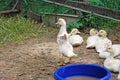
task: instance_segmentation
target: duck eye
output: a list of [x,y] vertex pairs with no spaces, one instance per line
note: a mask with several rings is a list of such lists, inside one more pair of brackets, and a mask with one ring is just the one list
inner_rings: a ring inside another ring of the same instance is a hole
[[112,48],[107,48],[110,49]]

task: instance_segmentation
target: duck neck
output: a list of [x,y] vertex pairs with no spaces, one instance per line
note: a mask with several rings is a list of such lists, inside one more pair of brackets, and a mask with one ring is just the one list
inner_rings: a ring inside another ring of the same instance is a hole
[[60,29],[59,33],[66,32],[67,32],[66,29],[66,24],[64,25],[62,25]]
[[105,39],[106,37],[107,36],[102,36],[101,39]]
[[106,58],[110,59],[113,59],[114,57],[114,55],[110,55],[110,56]]

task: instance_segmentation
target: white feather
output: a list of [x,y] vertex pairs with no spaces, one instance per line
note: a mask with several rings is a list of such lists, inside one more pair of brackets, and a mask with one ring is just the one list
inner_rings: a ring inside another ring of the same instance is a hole
[[107,42],[112,41],[107,38],[101,39],[103,38],[99,38],[96,43],[95,46],[96,51],[100,53],[100,52],[104,52],[106,49]]
[[[66,37],[66,39],[62,38],[60,38],[59,41],[60,42],[59,45],[59,53],[65,55],[67,57],[73,57],[78,55],[73,52],[73,47],[72,46],[68,41]],[[63,37],[64,37],[64,36],[63,35]]]
[[114,44],[112,45],[115,51],[115,56],[120,55],[120,44]]
[[90,35],[87,39],[87,43],[86,48],[94,48],[97,40],[99,38],[98,35],[98,31],[96,29],[92,28],[89,32],[89,36]]
[[120,71],[119,70],[120,60],[116,59],[114,59],[114,58],[109,56],[109,58],[108,56],[104,62],[104,66],[111,71],[116,72]]
[[83,39],[80,35],[80,33],[78,29],[77,28],[73,28],[71,32],[69,34],[69,41],[72,46],[80,46],[82,44],[83,40]]
[[115,52],[114,54],[114,48],[111,46],[110,45],[107,49],[107,52],[111,53],[109,54],[111,55],[107,57],[104,62],[104,66],[111,71],[115,72],[119,72],[120,60],[119,59],[115,59],[114,56]]
[[106,58],[111,55],[109,54],[111,53],[104,51],[106,52],[100,52],[99,55],[100,58]]
[[70,44],[74,46],[76,44],[81,45],[83,41],[83,38],[79,35],[71,35],[70,37],[69,35],[69,40]]
[[94,36],[89,36],[87,40],[87,44],[86,48],[93,47],[95,47],[96,41],[97,41],[99,37],[96,35]]

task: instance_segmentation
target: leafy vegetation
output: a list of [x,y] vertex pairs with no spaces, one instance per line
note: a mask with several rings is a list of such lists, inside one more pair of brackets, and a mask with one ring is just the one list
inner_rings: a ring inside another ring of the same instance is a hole
[[[72,21],[66,25],[68,25],[68,31],[71,31],[72,28],[75,28],[84,29],[88,27],[103,28],[107,29],[107,30],[111,28],[111,27],[116,25],[117,27],[120,23],[115,21],[99,17],[95,16],[91,14],[86,14],[84,15],[79,17],[79,19]],[[22,0],[24,1],[24,5],[23,6],[26,12],[27,11],[29,10],[30,11],[37,12],[35,13],[42,15],[40,14],[50,13],[54,13],[54,12],[58,13],[62,14],[60,13],[71,14],[75,14],[75,11],[61,6],[56,6],[53,4],[47,3],[40,0],[33,0],[35,1],[29,0],[30,1],[26,0]],[[103,7],[112,9],[119,10],[120,8],[118,5],[120,4],[120,1],[118,0],[115,1],[111,0],[88,0],[88,2],[89,4]],[[66,0],[65,4],[66,3],[68,2],[66,1],[73,1],[71,0]]]
[[[77,19],[67,24],[68,26],[68,31],[71,31],[72,28],[84,29],[90,27],[94,27],[100,29],[104,28],[104,29],[108,30],[112,27],[119,26],[120,24],[120,22],[115,21],[99,17],[95,16],[91,14],[83,14],[85,15],[81,16]],[[62,13],[69,14],[75,14],[75,11],[71,9],[70,9],[60,6],[44,2],[41,0],[23,0],[22,12],[21,13],[23,16],[27,14],[26,13],[29,11],[32,11],[40,15],[42,14],[49,13],[54,13],[54,12],[62,14]],[[5,20],[14,27],[15,27],[15,30],[12,31],[18,30],[19,28],[17,29],[16,28],[15,26],[20,25],[23,25],[23,23],[28,26],[29,26],[30,23],[31,27],[30,28],[32,27],[34,23],[28,22],[26,22],[26,24],[23,22],[27,21],[26,19],[22,18],[17,18],[17,20],[15,19],[9,18],[11,19],[1,18],[1,22],[0,25],[2,25],[1,30],[2,28],[3,26],[4,26],[5,26],[5,30],[8,30],[9,31],[4,31],[0,33],[9,32],[9,35],[7,35],[6,39],[5,37],[2,37],[1,40],[2,42],[0,43],[4,43],[9,36],[12,39],[8,39],[11,40],[16,40],[11,37],[12,33],[12,32],[10,34],[9,29],[7,26],[8,29],[6,29],[6,26],[6,25],[8,26],[5,22]],[[120,10],[120,0],[88,0],[88,2],[90,5],[94,5],[103,7],[112,9],[116,10]],[[7,7],[12,0],[0,0],[0,10],[4,10],[9,9],[11,8]],[[19,36],[19,37],[15,39],[17,39],[21,40],[25,38],[24,36],[20,36],[21,32],[19,34],[18,32]],[[22,21],[20,21],[22,23],[18,24],[17,24],[13,25],[14,23],[16,21],[20,22],[19,21],[20,20]],[[26,30],[28,30],[24,28],[26,27],[20,27],[20,30],[21,31],[22,31],[22,28]],[[33,29],[29,29],[27,33],[32,32],[31,30]],[[66,3],[68,2],[66,1],[73,1],[71,0],[66,0],[65,4]],[[5,24],[3,25],[3,24],[1,23],[4,23]],[[33,31],[34,33],[34,28]],[[7,33],[3,34],[4,35]],[[0,35],[2,36],[1,33]],[[31,20],[27,20],[29,21]],[[3,22],[2,21],[3,19]]]
[[95,16],[94,16],[90,14],[85,14],[87,15],[81,16],[77,19],[73,21],[72,21],[66,25],[68,25],[67,29],[68,27],[68,32],[72,30],[70,29],[76,28],[81,29],[79,30],[84,29],[90,27],[92,27],[97,28],[98,24],[95,19],[96,19]]
[[[120,22],[119,22],[112,20],[104,18],[103,18],[96,16],[95,16],[91,14],[86,14],[80,17],[80,18],[69,23],[68,24],[68,31],[72,31],[70,30],[75,27],[75,28],[84,29],[90,27],[98,28],[99,29],[103,29],[110,30],[112,26],[113,27],[120,27]],[[117,5],[120,5],[120,0],[115,0],[117,1],[111,0],[88,0],[88,3],[92,5],[100,6],[105,8],[109,8],[115,10],[120,10],[120,6]]]
[[80,17],[80,18],[73,21],[67,24],[68,25],[67,29],[68,27],[68,32],[72,30],[70,29],[77,28],[81,30],[81,29],[92,28],[90,27],[100,29],[104,29],[108,31],[113,27],[120,27],[120,22],[109,19],[104,18],[92,15],[93,14],[87,14]]
[[7,10],[11,9],[10,8],[10,2],[13,0],[0,0],[0,11]]
[[74,14],[75,14],[75,11],[68,8],[67,8],[60,6],[48,3],[45,2],[41,0],[23,0],[23,8],[22,15],[25,15],[27,11],[31,11],[35,12],[40,15],[42,15],[46,13],[50,13],[48,14],[55,13],[56,11],[57,15],[59,13],[63,14],[61,13]]
[[120,5],[119,7],[120,3],[120,0],[88,0],[89,4],[94,5],[100,6],[106,8],[112,9],[115,10],[120,10]]
[[103,6],[103,2],[100,0],[88,0],[88,3],[92,5]]
[[[41,0],[23,0],[23,7],[22,11],[23,9],[22,13],[25,13],[30,10],[39,13],[37,14],[46,13],[54,13],[56,11],[57,14],[58,13],[64,13],[73,14],[76,12],[72,10],[64,7],[58,6],[56,6],[53,4],[47,3]],[[119,7],[120,3],[120,0],[88,0],[88,3],[92,5],[95,5],[103,7],[112,9],[116,10],[120,10],[120,5]],[[17,1],[15,0],[0,0],[0,11],[8,9],[10,9],[10,5],[11,1]],[[66,0],[65,4],[66,3],[68,2],[66,1],[74,1],[72,0]],[[56,8],[56,10],[53,8],[57,7]]]

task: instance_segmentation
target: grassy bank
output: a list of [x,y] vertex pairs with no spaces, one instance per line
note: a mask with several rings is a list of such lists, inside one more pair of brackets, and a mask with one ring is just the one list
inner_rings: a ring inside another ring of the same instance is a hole
[[38,24],[34,21],[30,19],[22,18],[24,17],[20,17],[16,16],[18,17],[5,18],[7,17],[0,17],[0,45],[4,44],[10,42],[8,43],[13,42],[21,42],[28,38],[34,37],[38,37],[36,36],[40,35],[41,31],[42,33],[46,33],[47,32],[47,28],[43,28],[43,25],[42,24]]

